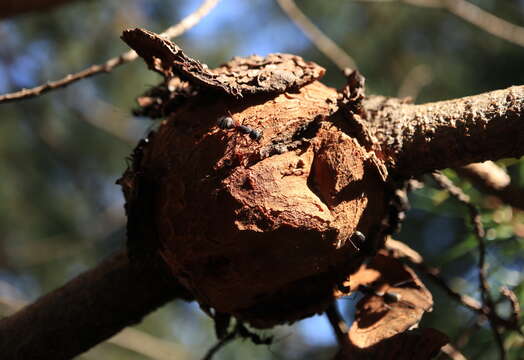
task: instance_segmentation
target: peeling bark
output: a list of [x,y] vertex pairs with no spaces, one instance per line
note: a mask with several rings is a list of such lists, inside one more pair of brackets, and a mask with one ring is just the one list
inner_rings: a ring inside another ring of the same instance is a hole
[[151,69],[160,73],[168,80],[176,76],[188,81],[195,86],[233,96],[238,97],[263,93],[279,93],[295,90],[322,77],[326,70],[313,62],[307,62],[298,56],[287,54],[270,54],[265,57],[255,55],[245,58],[237,57],[225,64],[215,69],[210,70],[207,66],[188,56],[174,43],[152,32],[137,28],[124,31],[122,39],[142,57]]

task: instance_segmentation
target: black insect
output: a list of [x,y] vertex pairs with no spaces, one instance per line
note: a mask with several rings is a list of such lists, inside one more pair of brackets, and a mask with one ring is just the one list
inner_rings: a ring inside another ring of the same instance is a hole
[[241,133],[248,135],[252,139],[258,141],[261,139],[262,135],[261,131],[252,128],[248,126],[242,125],[237,124],[230,116],[223,116],[219,118],[216,122],[217,126],[224,130],[229,129],[235,129]]
[[235,125],[234,121],[231,117],[227,116],[223,116],[223,117],[218,118],[217,122],[217,126],[218,126],[222,129],[231,129],[235,127]]
[[144,138],[140,140],[130,156],[127,160],[131,163],[131,167],[134,172],[138,171],[140,167],[143,157],[145,148],[150,142],[154,134],[155,133],[151,132]]
[[351,290],[350,286],[348,286],[343,283],[338,283],[337,286],[338,290],[345,294],[350,292]]
[[353,234],[344,241],[339,241],[337,244],[336,248],[338,249],[344,246],[346,242],[347,241],[349,241],[354,248],[358,251],[362,250],[361,249],[362,244],[364,244],[366,237],[359,231],[355,231]]
[[246,134],[250,134],[252,130],[250,127],[243,125],[241,125],[237,127],[238,131],[240,131],[242,133]]
[[252,139],[257,141],[261,139],[262,135],[262,134],[259,130],[253,129],[252,128],[250,134],[249,132],[249,137]]

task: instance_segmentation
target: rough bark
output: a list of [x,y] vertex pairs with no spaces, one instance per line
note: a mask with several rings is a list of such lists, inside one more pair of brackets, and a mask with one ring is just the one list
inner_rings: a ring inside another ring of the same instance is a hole
[[370,119],[368,129],[374,137],[374,142],[395,171],[406,176],[413,176],[439,169],[462,166],[471,163],[524,155],[524,86],[516,86],[511,88],[453,100],[418,105],[408,104],[399,99],[389,99],[381,97],[371,97],[365,104]]
[[26,359],[69,359],[85,351],[115,334],[125,327],[138,322],[147,314],[175,297],[188,298],[187,292],[175,281],[165,281],[162,269],[144,264],[135,264],[131,265],[125,252],[121,252],[107,259],[94,268],[80,275],[61,287],[53,291],[16,313],[0,320],[0,358],[9,360]]
[[42,11],[62,5],[77,0],[26,0],[22,1],[12,0],[2,0],[0,3],[0,19],[25,13],[38,11]]

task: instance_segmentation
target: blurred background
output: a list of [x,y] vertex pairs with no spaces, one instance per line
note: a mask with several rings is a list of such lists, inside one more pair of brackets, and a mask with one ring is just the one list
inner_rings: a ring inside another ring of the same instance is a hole
[[[124,245],[125,232],[123,197],[115,181],[126,168],[126,158],[153,122],[132,116],[136,97],[161,80],[140,59],[106,74],[87,79],[37,98],[0,105],[0,312],[4,315],[21,305],[59,286]],[[367,79],[368,93],[392,96],[412,96],[418,103],[464,96],[524,83],[524,47],[489,34],[442,8],[420,6],[398,1],[305,0],[296,2],[305,14],[353,58]],[[0,20],[0,94],[63,77],[128,50],[119,37],[123,29],[140,26],[159,33],[196,9],[201,1],[135,0],[74,1],[48,11],[26,14]],[[296,53],[327,68],[325,83],[338,88],[345,82],[340,70],[308,40],[273,0],[224,0],[195,27],[174,41],[190,55],[213,68],[235,56],[281,52]],[[465,208],[428,182],[410,195],[412,207],[398,237],[420,252],[429,264],[443,268],[443,276],[453,289],[478,298],[476,241]],[[215,342],[212,321],[193,304],[174,302],[151,314],[126,337],[99,345],[84,355],[82,359],[200,359]],[[487,256],[489,280],[495,292],[504,284],[524,300],[523,270],[524,214],[493,197],[482,194],[451,170],[445,171],[482,209],[482,218],[487,230]],[[276,337],[272,346],[256,346],[240,339],[226,346],[215,359],[328,359],[335,353],[335,338],[327,320],[321,315],[290,326],[281,326],[266,334]],[[422,326],[436,328],[446,333],[469,359],[492,359],[498,356],[488,324],[477,325],[476,316],[456,303],[426,280],[435,298],[434,311],[423,318]],[[471,2],[512,23],[524,26],[524,0],[477,0]],[[524,162],[510,159],[498,162],[511,175],[513,185],[524,187]],[[524,359],[523,338],[508,332],[504,338],[511,359]],[[356,298],[338,301],[345,319],[350,323]],[[510,312],[506,303],[499,304],[500,313]]]

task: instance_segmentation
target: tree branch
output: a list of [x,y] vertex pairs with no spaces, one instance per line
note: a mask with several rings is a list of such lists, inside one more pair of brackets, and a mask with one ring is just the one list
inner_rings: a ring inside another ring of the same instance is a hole
[[511,88],[453,100],[417,105],[409,104],[398,99],[379,97],[370,97],[365,103],[369,118],[368,129],[375,138],[375,143],[397,173],[408,176],[416,175],[448,167],[459,167],[470,163],[524,155],[524,86],[516,86]]
[[488,162],[470,164],[460,168],[455,169],[459,175],[465,178],[481,191],[497,197],[502,201],[510,206],[524,210],[524,189],[511,185],[511,179],[505,171],[497,165],[491,161],[486,161]]
[[[478,266],[479,288],[481,295],[483,306],[487,306],[492,314],[496,314],[495,304],[490,292],[490,287],[487,278],[487,272],[485,262],[486,255],[485,232],[481,219],[480,213],[476,206],[470,202],[469,197],[459,187],[455,186],[451,180],[441,173],[435,173],[431,175],[438,185],[438,186],[446,190],[456,199],[468,208],[471,220],[474,227],[474,231],[478,244],[479,255]],[[498,347],[501,360],[505,360],[506,356],[502,335],[498,329],[495,317],[491,316],[488,319]]]
[[135,264],[131,265],[125,252],[120,252],[104,261],[95,268],[80,275],[63,286],[44,296],[15,314],[0,320],[0,349],[2,349],[2,358],[13,360],[22,359],[69,359],[83,352],[115,334],[125,327],[138,322],[147,314],[174,298],[191,299],[186,290],[172,279],[165,279],[163,269],[147,264]]
[[524,27],[516,25],[493,14],[466,0],[353,0],[360,2],[379,2],[384,3],[401,2],[415,6],[439,9],[443,9],[486,32],[517,45],[524,46]]
[[302,31],[318,49],[320,51],[342,70],[346,68],[356,69],[357,67],[356,62],[340,47],[332,40],[328,37],[302,12],[293,0],[276,0],[278,4],[286,14]]
[[[183,346],[155,337],[136,328],[132,327],[126,327],[115,335],[107,340],[106,342],[129,350],[145,356],[154,360],[170,360],[175,359],[179,360],[191,358],[185,350]],[[8,309],[6,313],[11,314],[19,310],[28,305],[27,301],[6,297],[0,296],[0,305],[4,305]],[[1,286],[10,286],[5,283],[0,283]],[[89,358],[84,354],[79,358]]]
[[524,46],[524,28],[511,23],[494,15],[489,12],[470,2],[465,0],[402,0],[403,2],[418,6],[441,8],[445,9],[454,15],[495,36],[520,46]]
[[[91,66],[77,73],[70,74],[63,78],[55,81],[48,82],[39,86],[29,89],[24,89],[11,93],[0,95],[0,104],[17,100],[35,97],[43,94],[49,91],[65,87],[77,81],[103,73],[107,73],[111,71],[115,68],[126,63],[136,60],[139,57],[135,51],[131,50],[116,57],[109,59],[105,63]],[[171,38],[179,36],[194,26],[215,7],[219,0],[204,0],[202,4],[196,11],[189,15],[177,24],[165,30],[160,36]]]
[[[412,249],[405,243],[389,238],[386,243],[386,249],[391,252],[395,258],[404,258],[413,267],[418,271],[424,274],[436,285],[446,292],[450,298],[460,303],[465,307],[480,315],[484,319],[488,319],[490,323],[497,327],[501,327],[505,329],[515,331],[522,335],[522,330],[520,329],[518,321],[514,320],[519,317],[519,311],[515,312],[515,308],[521,308],[517,304],[518,300],[509,293],[508,290],[501,290],[507,294],[506,297],[510,297],[510,302],[514,311],[509,318],[503,318],[497,313],[495,307],[487,304],[482,304],[468,295],[461,294],[453,290],[440,275],[440,270],[426,264],[422,256]],[[503,344],[499,344],[499,350],[502,350]]]

